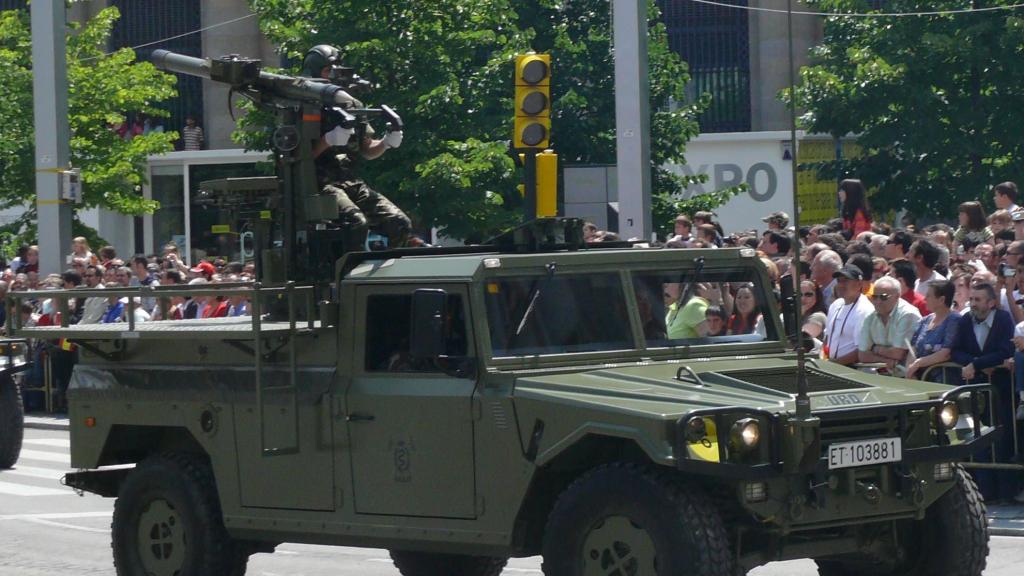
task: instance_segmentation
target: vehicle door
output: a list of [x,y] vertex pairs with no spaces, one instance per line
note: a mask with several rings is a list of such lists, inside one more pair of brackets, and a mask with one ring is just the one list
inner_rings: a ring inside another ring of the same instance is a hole
[[[353,377],[346,395],[346,417],[349,434],[355,512],[365,514],[463,518],[475,518],[474,430],[472,402],[476,377],[454,375],[453,364],[443,360],[417,360],[410,356],[412,300],[414,291],[425,286],[363,286],[356,289],[356,329],[364,334],[355,336]],[[467,291],[464,285],[434,286],[447,291],[447,348],[450,357],[473,358],[474,352]]]

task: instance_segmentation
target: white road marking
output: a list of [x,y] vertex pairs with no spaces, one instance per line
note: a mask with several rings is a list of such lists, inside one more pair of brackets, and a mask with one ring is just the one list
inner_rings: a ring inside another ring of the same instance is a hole
[[50,496],[75,495],[74,491],[70,489],[64,489],[60,490],[56,489],[31,486],[6,482],[0,482],[0,494],[19,496]]
[[68,439],[53,438],[49,439],[44,438],[40,439],[29,439],[27,438],[23,440],[23,445],[32,445],[52,447],[63,448],[70,448],[70,440]]
[[56,520],[112,517],[112,511],[96,511],[94,512],[58,513],[17,514],[9,515],[0,515],[0,521],[39,519],[44,520]]
[[94,533],[107,534],[111,533],[109,529],[101,529],[91,528],[58,522],[35,518],[26,518],[25,521],[35,524],[80,531]]
[[55,480],[59,480],[65,475],[64,471],[54,469],[40,468],[19,465],[14,468],[0,471],[0,478],[7,476],[23,476]]
[[52,452],[29,450],[22,449],[20,455],[20,459],[51,462],[60,463],[70,468],[70,458],[68,454],[63,454]]

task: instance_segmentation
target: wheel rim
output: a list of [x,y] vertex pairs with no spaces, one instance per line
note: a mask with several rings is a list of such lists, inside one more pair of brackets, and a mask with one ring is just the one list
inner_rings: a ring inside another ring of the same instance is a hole
[[180,515],[170,503],[163,499],[153,499],[140,514],[138,529],[138,551],[147,576],[180,576],[185,561],[186,545],[185,533]]
[[583,551],[583,576],[646,576],[656,574],[656,552],[653,540],[645,529],[626,517],[620,516],[612,516],[604,519],[592,527],[584,542]]

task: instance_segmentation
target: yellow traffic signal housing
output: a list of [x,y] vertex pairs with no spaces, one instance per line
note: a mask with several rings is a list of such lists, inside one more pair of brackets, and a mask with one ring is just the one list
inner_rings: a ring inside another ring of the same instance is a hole
[[516,111],[513,144],[516,149],[544,149],[549,146],[551,125],[550,120],[551,105],[550,94],[551,71],[549,54],[530,54],[519,56],[516,61],[516,96],[515,101]]
[[549,217],[554,217],[558,215],[557,205],[558,189],[558,155],[551,150],[547,150],[536,156],[536,214],[538,218]]

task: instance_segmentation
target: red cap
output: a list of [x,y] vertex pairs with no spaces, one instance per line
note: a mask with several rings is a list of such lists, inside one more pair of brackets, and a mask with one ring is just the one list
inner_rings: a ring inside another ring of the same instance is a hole
[[208,278],[212,277],[216,272],[216,268],[210,263],[205,261],[201,261],[195,266],[189,270],[193,273],[202,274]]

